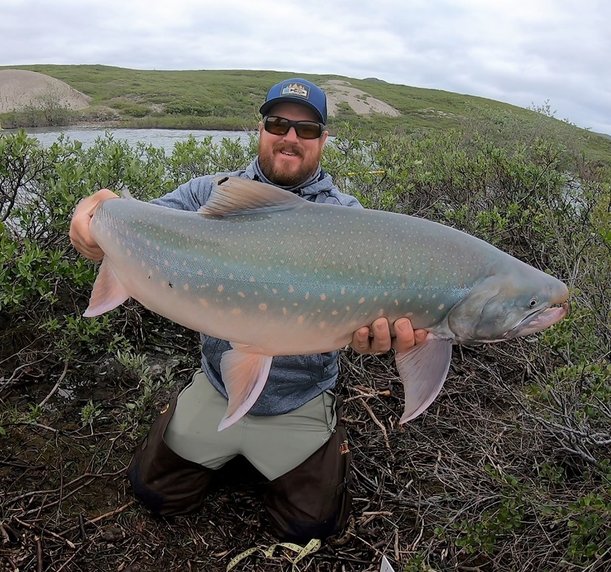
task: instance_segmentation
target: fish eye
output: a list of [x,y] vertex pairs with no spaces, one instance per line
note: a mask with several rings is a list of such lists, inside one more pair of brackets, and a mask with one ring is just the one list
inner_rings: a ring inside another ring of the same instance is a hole
[[537,300],[536,298],[532,298],[529,303],[529,307],[532,308],[537,305]]

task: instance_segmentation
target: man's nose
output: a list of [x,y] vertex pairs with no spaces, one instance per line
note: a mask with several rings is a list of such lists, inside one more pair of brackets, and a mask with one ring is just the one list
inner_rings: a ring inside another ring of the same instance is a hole
[[296,141],[299,139],[295,129],[292,125],[284,136],[285,141],[287,139],[292,141]]

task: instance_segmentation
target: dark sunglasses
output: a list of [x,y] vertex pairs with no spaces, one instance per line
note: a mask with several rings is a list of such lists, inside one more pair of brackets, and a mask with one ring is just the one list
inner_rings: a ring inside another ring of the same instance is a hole
[[294,127],[297,136],[303,139],[315,139],[320,138],[323,132],[324,125],[318,122],[305,120],[301,121],[294,121],[278,116],[268,116],[264,118],[264,129],[268,132],[275,135],[283,135],[287,134],[291,127]]

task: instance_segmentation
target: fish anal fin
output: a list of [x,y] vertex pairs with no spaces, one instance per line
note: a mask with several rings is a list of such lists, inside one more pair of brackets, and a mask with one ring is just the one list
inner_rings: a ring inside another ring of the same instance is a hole
[[105,313],[121,305],[129,298],[129,294],[120,282],[113,271],[109,262],[105,259],[101,265],[98,274],[94,283],[88,307],[83,315],[86,317],[94,317]]
[[452,341],[443,339],[429,339],[424,342],[415,346],[407,352],[397,354],[396,359],[397,368],[404,387],[405,395],[405,402],[404,411],[399,423],[404,423],[413,419],[425,411],[435,399],[443,387],[450,365],[452,353]]
[[228,406],[224,416],[219,424],[218,429],[220,431],[230,426],[246,414],[254,404],[261,393],[267,380],[272,361],[272,356],[246,352],[235,348],[224,353],[221,359],[221,373],[228,395]]
[[199,211],[203,215],[222,217],[273,212],[291,209],[308,202],[294,194],[268,184],[237,177],[226,177],[218,180],[207,202]]

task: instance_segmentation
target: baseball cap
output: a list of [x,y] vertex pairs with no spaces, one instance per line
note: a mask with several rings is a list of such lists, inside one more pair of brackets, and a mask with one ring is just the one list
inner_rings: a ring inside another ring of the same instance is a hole
[[289,102],[300,103],[309,107],[316,113],[320,121],[325,125],[327,121],[327,105],[325,92],[319,87],[310,81],[300,78],[292,78],[280,82],[271,87],[264,102],[259,111],[264,117],[274,105],[283,102]]

